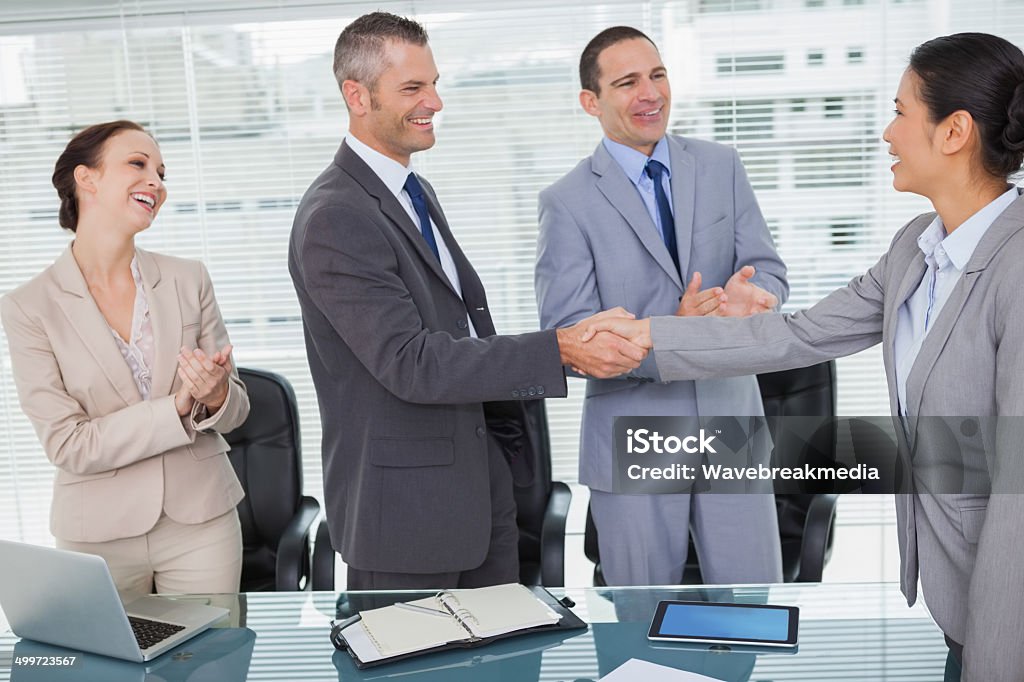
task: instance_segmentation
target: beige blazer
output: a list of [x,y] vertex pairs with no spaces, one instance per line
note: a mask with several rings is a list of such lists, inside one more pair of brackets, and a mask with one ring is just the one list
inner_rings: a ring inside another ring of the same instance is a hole
[[180,347],[199,348],[212,354],[229,341],[208,273],[203,263],[137,250],[137,260],[149,303],[155,346],[151,399],[144,402],[106,322],[90,293],[69,246],[49,268],[0,300],[0,315],[8,340],[20,404],[33,425],[49,459],[57,466],[51,511],[51,532],[61,540],[97,542],[140,535],[152,529],[163,511],[175,521],[192,524],[207,521],[234,508],[244,494],[227,457],[228,445],[221,435],[243,423],[250,405],[243,385],[234,372],[227,400],[217,413],[198,422],[199,410],[181,419],[176,412],[172,396],[179,386],[176,357]]

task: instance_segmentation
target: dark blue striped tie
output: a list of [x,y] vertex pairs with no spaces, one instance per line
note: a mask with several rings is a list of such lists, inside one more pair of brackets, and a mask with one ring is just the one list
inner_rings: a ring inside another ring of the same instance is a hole
[[645,172],[653,180],[657,208],[661,224],[663,240],[669,252],[677,272],[680,272],[679,258],[672,210],[663,186],[662,177],[667,170],[663,164],[656,160],[650,159],[645,167]]
[[431,225],[429,214],[422,186],[416,177],[414,173],[410,173],[405,181],[404,188],[410,196],[415,211],[419,219],[420,227],[420,231],[434,255],[440,260],[439,251]]

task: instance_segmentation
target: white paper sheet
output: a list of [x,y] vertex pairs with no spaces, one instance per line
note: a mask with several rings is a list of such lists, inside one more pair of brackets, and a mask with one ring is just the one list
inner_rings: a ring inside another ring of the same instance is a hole
[[629,659],[628,661],[607,675],[601,678],[601,682],[635,682],[640,679],[646,682],[723,682],[716,679],[699,674],[667,667],[639,659]]

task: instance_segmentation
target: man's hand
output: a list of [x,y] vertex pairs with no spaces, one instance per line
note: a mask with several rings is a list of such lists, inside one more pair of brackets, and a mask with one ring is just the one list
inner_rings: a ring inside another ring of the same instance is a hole
[[596,330],[588,336],[586,344],[582,335],[596,323],[604,321],[621,320],[627,321],[635,319],[631,313],[620,307],[599,313],[583,320],[572,326],[556,330],[562,363],[571,367],[578,373],[604,379],[618,376],[638,367],[647,354],[647,350],[607,331]]
[[754,284],[749,281],[755,274],[755,268],[748,265],[743,267],[730,278],[725,287],[726,302],[718,308],[717,314],[721,316],[742,317],[772,311],[778,304],[777,297]]
[[720,310],[720,306],[726,303],[728,299],[724,289],[720,287],[714,287],[704,291],[700,291],[702,279],[700,272],[695,272],[681,299],[680,304],[675,314],[677,316],[696,316],[713,315]]
[[595,320],[596,316],[582,321],[577,326],[585,325],[582,341],[586,343],[591,343],[603,333],[611,333],[628,341],[635,346],[642,348],[648,351],[654,348],[651,337],[650,318],[639,320],[622,317],[607,317]]

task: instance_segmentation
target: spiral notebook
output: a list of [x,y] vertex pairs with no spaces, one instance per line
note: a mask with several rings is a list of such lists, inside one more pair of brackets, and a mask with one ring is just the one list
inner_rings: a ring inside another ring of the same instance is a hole
[[496,639],[534,631],[561,628],[573,629],[587,626],[542,588],[531,589],[515,583],[475,589],[441,591],[432,597],[361,612],[357,621],[346,626],[341,632],[350,653],[361,667],[437,650],[480,646]]

